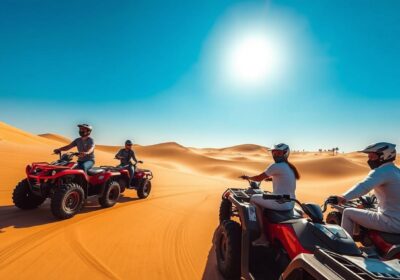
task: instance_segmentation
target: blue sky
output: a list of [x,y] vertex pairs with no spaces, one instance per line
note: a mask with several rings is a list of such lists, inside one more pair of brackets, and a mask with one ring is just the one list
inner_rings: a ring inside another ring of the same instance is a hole
[[[400,131],[398,127],[400,100],[400,1],[371,1],[367,0],[341,1],[207,1],[87,1],[2,0],[0,7],[0,120],[34,133],[54,132],[73,138],[77,133],[75,124],[86,121],[94,125],[94,138],[99,143],[119,144],[129,137],[141,145],[169,141],[176,141],[185,145],[203,147],[210,146],[217,147],[245,143],[255,143],[268,146],[278,142],[286,142],[296,149],[314,149],[338,146],[347,151],[355,150],[375,141],[390,141],[400,144]],[[287,61],[279,79],[257,87],[237,84],[235,80],[226,80],[226,75],[230,70],[224,58],[246,35],[258,30],[277,35],[266,39],[279,41],[277,49],[282,50]]]

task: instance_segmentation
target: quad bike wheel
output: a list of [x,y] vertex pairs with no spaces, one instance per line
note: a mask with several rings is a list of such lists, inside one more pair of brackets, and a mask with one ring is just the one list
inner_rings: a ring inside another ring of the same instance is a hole
[[232,215],[232,203],[227,199],[222,199],[220,206],[219,213],[219,220],[221,224],[224,220],[230,220]]
[[99,204],[104,208],[106,208],[114,206],[117,202],[119,198],[121,192],[119,183],[116,181],[111,180],[106,183],[106,185],[103,194],[99,199]]
[[140,181],[139,187],[137,189],[137,194],[140,199],[143,199],[148,197],[150,193],[151,189],[151,181],[147,179],[144,179],[141,183]]
[[240,272],[241,262],[241,228],[240,224],[234,221],[230,220],[224,220],[220,225],[217,230],[216,237],[216,248],[217,262],[219,270],[223,276],[227,279],[239,279],[241,271]]
[[326,218],[326,223],[331,224],[341,225],[342,217],[342,213],[341,213],[337,211],[331,211],[333,212],[329,212]]
[[83,205],[84,199],[84,192],[81,186],[75,183],[70,183],[62,185],[56,189],[53,195],[51,202],[51,210],[54,216],[60,219],[67,219],[72,217],[80,211]]
[[28,180],[24,179],[18,183],[13,192],[12,198],[15,206],[21,209],[26,210],[37,208],[39,206],[45,201],[45,198],[38,196],[31,192]]

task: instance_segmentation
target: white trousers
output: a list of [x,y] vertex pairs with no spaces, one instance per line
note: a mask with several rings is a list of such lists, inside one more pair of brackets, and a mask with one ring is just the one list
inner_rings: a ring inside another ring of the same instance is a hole
[[294,202],[292,202],[278,203],[277,201],[273,200],[269,200],[263,199],[262,194],[256,194],[251,197],[250,203],[255,204],[264,208],[280,211],[290,210],[293,209],[294,205]]
[[341,226],[353,237],[355,226],[356,224],[364,227],[370,229],[391,233],[400,233],[400,221],[394,219],[381,213],[367,210],[351,208],[346,208],[343,213]]

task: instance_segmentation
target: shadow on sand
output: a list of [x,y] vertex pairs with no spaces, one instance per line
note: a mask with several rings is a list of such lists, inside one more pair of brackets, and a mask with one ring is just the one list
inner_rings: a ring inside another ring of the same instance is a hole
[[[23,210],[19,209],[13,205],[0,206],[0,234],[5,232],[4,228],[10,227],[19,228],[25,228],[57,222],[60,221],[54,217],[51,212],[50,207],[50,201],[48,198],[41,206],[36,209],[30,210]],[[95,211],[102,209],[98,203],[96,197],[88,199],[83,208],[77,215],[90,212]],[[135,201],[140,199],[124,196],[123,193],[119,199],[118,203],[126,203]]]
[[209,251],[209,252],[206,265],[203,273],[202,280],[225,280],[225,279],[220,273],[217,266],[217,262],[215,248],[215,237],[217,229],[216,229],[213,236],[212,243],[213,244]]

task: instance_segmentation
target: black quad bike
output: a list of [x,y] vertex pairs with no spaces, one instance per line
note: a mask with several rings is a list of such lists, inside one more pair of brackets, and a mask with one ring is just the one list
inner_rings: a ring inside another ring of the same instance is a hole
[[[214,236],[218,269],[226,279],[347,279],[400,279],[400,263],[391,261],[387,262],[368,258],[359,249],[351,237],[338,225],[328,225],[323,222],[323,214],[319,205],[307,203],[301,203],[287,195],[276,195],[262,191],[257,183],[249,181],[250,187],[246,189],[238,188],[229,188],[223,193],[220,208],[220,224]],[[297,203],[300,208],[287,211],[264,210],[262,217],[258,217],[255,207],[249,203],[250,199],[255,194],[262,194],[264,199],[271,199],[282,203],[293,201]],[[259,218],[263,221],[265,233],[269,241],[269,246],[253,246],[252,242],[261,234],[258,223]]]

